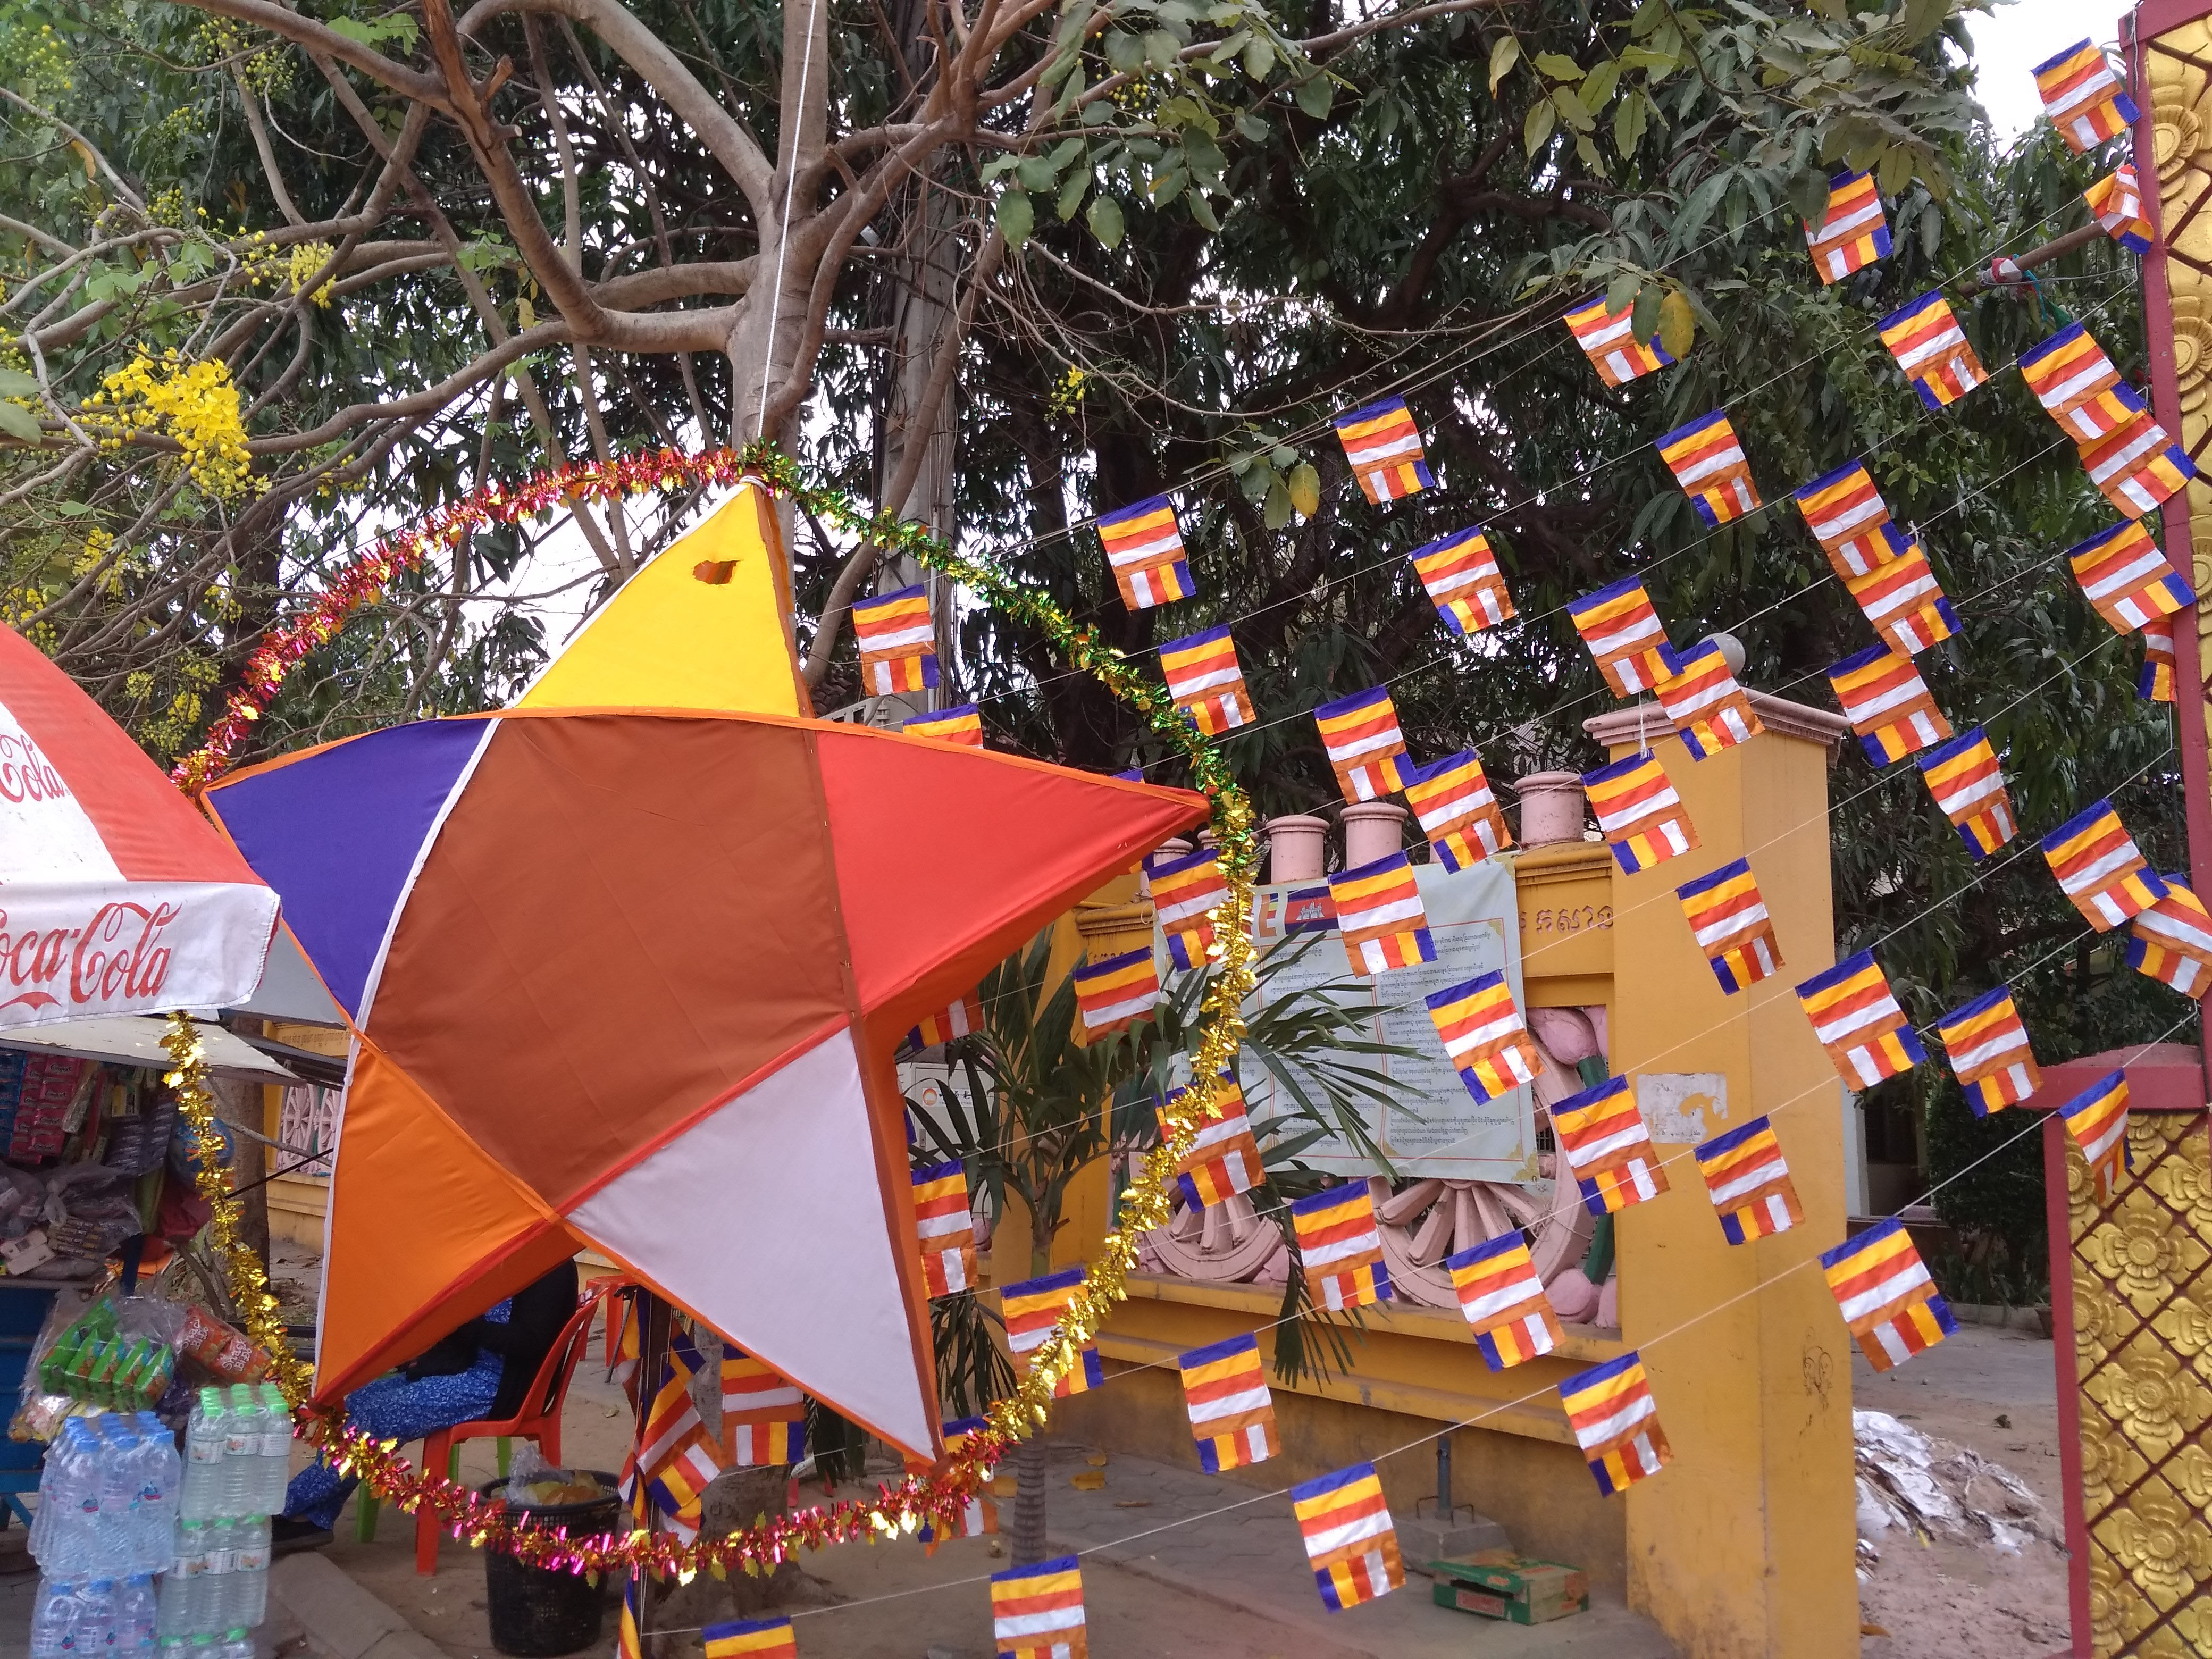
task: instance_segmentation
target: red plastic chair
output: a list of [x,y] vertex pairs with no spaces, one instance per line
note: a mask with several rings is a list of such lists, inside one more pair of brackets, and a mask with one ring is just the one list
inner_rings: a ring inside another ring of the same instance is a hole
[[[454,1470],[459,1446],[465,1441],[490,1438],[527,1439],[536,1442],[548,1466],[561,1466],[561,1413],[573,1375],[588,1345],[589,1327],[606,1291],[606,1280],[592,1286],[562,1330],[525,1396],[525,1407],[510,1419],[470,1421],[437,1431],[425,1438],[421,1468],[426,1472]],[[426,1505],[418,1510],[415,1525],[417,1574],[434,1576],[443,1527]]]

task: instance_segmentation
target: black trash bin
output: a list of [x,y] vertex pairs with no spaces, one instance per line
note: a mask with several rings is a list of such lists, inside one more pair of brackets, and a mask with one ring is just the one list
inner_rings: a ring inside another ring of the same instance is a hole
[[[519,1659],[554,1659],[594,1647],[601,1639],[604,1605],[600,1591],[585,1574],[530,1566],[507,1553],[489,1549],[483,1552],[486,1570],[487,1609],[492,1644],[498,1652]],[[564,1528],[571,1538],[609,1533],[615,1528],[621,1509],[616,1475],[598,1470],[576,1470],[599,1484],[605,1496],[575,1502],[534,1505],[510,1503],[509,1514],[517,1525],[547,1530]],[[502,1478],[480,1488],[487,1498],[503,1498],[507,1482]]]

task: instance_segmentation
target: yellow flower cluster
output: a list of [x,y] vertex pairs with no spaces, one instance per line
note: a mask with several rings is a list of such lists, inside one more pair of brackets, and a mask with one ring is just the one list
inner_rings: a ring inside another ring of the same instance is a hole
[[251,466],[239,396],[226,365],[217,362],[187,362],[172,349],[157,358],[141,353],[131,363],[109,374],[81,409],[80,420],[88,428],[103,434],[105,447],[118,449],[126,440],[142,433],[169,437],[179,445],[193,482],[210,496],[229,500],[249,491]]
[[1048,411],[1054,418],[1066,418],[1082,404],[1091,376],[1079,367],[1070,366],[1060,381],[1054,389],[1048,400]]
[[16,60],[13,65],[15,82],[35,100],[49,92],[74,90],[70,57],[63,40],[50,25],[43,25],[26,40],[18,36],[9,43]]
[[[329,261],[335,251],[331,244],[319,240],[295,245],[290,251],[288,271],[289,284],[294,294],[303,292],[305,284]],[[327,308],[335,289],[335,281],[325,282],[310,297],[316,307]]]

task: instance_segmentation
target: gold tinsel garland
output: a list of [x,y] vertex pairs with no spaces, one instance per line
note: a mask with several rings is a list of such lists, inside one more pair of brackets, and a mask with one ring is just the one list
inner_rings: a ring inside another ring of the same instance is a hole
[[[208,1233],[250,1337],[274,1358],[273,1376],[294,1407],[304,1436],[382,1498],[410,1513],[426,1505],[458,1536],[543,1565],[582,1571],[649,1571],[688,1581],[697,1571],[764,1572],[801,1547],[911,1535],[927,1521],[955,1532],[963,1507],[1009,1447],[1047,1424],[1054,1389],[1124,1298],[1143,1236],[1169,1223],[1174,1176],[1204,1122],[1217,1116],[1217,1079],[1232,1066],[1245,1030],[1242,1004],[1255,987],[1249,922],[1258,858],[1253,811],[1225,760],[1164,690],[1049,598],[991,563],[957,554],[916,523],[866,511],[842,491],[806,484],[794,463],[769,444],[744,449],[739,464],[816,517],[948,576],[1045,635],[1073,666],[1093,676],[1183,757],[1211,805],[1211,826],[1230,896],[1214,914],[1221,951],[1203,1000],[1191,1085],[1164,1109],[1162,1144],[1144,1157],[1123,1194],[1117,1220],[1014,1394],[988,1408],[988,1430],[972,1437],[941,1473],[883,1486],[875,1499],[819,1507],[684,1546],[668,1534],[643,1531],[581,1540],[507,1525],[501,1507],[435,1474],[415,1471],[386,1443],[346,1426],[339,1410],[311,1407],[312,1370],[293,1353],[261,1261],[239,1233],[239,1207],[223,1171],[196,1158],[195,1186],[213,1212]],[[201,1038],[189,1015],[173,1013],[162,1042],[173,1065],[166,1078],[199,1146],[212,1133],[216,1114]],[[639,474],[639,488],[682,474],[684,462],[664,453],[656,469]],[[726,469],[728,452],[714,452],[698,463]]]

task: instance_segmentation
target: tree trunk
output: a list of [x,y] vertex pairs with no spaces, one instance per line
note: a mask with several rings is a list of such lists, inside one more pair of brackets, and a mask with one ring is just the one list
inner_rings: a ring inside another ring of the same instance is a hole
[[1012,1565],[1017,1567],[1033,1565],[1047,1558],[1048,1474],[1046,1449],[1041,1437],[1033,1436],[1018,1447],[1012,1455],[1018,1483],[1012,1541]]

